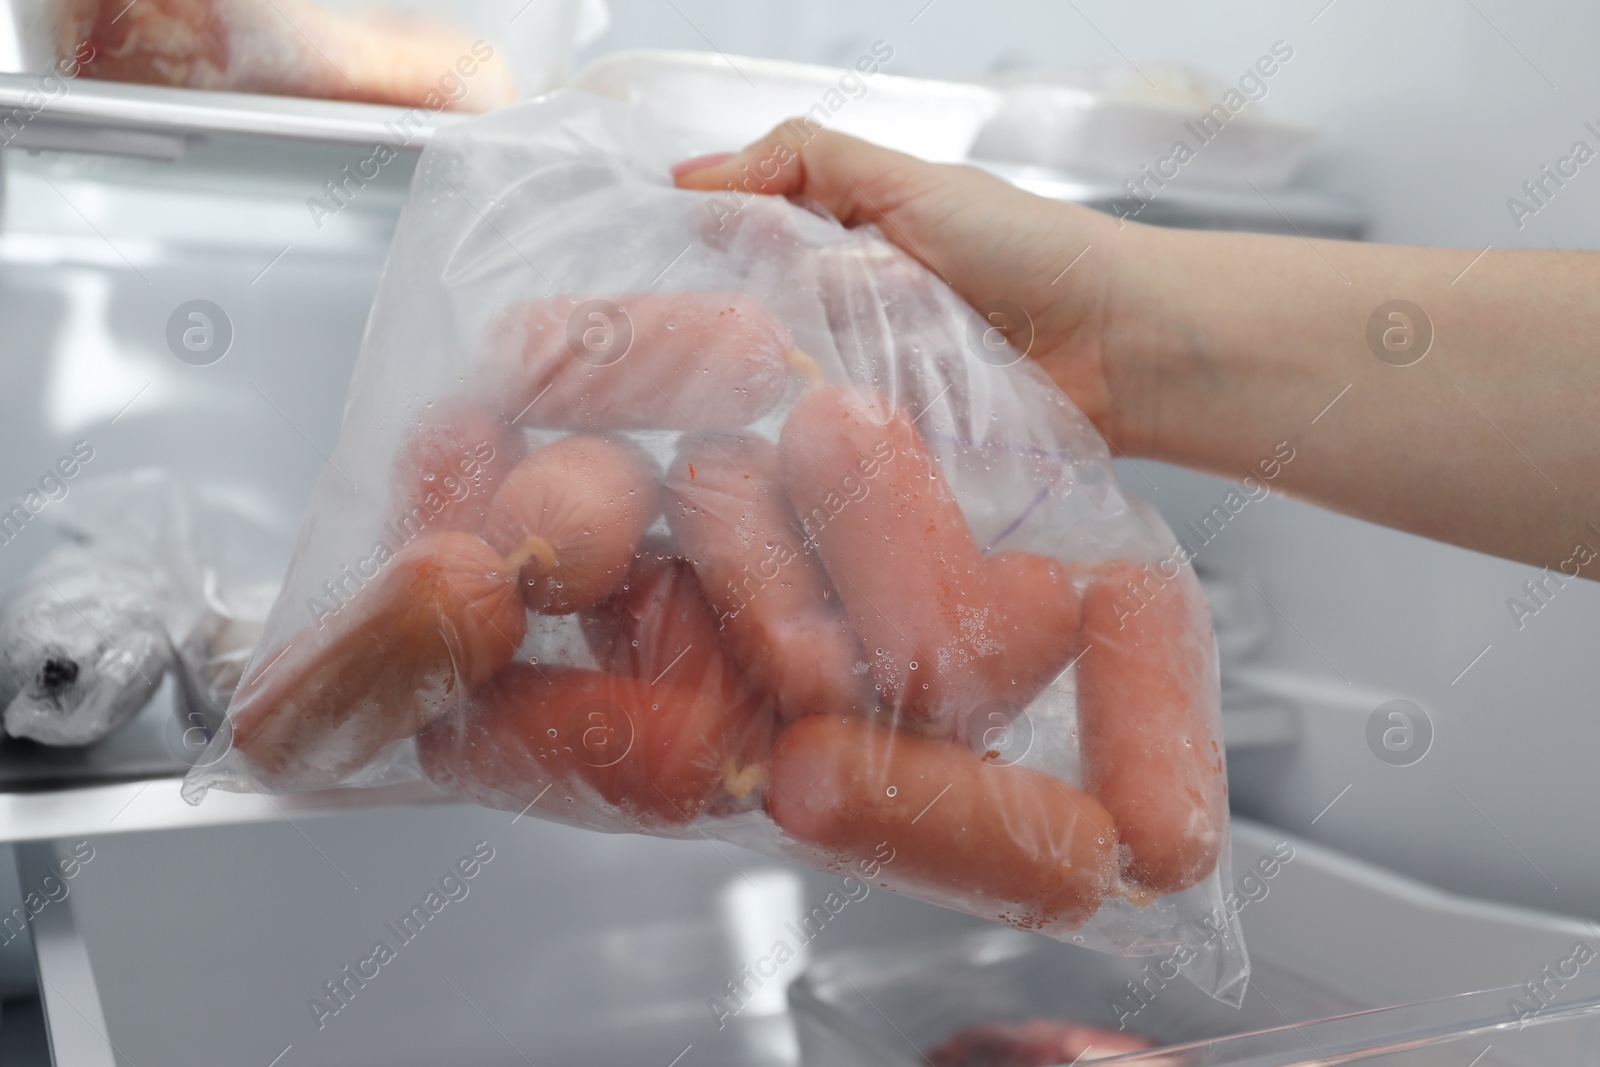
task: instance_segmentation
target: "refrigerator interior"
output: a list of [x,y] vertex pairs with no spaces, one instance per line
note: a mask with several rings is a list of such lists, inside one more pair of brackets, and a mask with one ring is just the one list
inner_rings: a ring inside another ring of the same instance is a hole
[[[1181,981],[1162,981],[1159,958],[1121,959],[1038,938],[720,843],[601,835],[501,812],[450,804],[218,828],[93,835],[19,847],[24,885],[76,856],[69,892],[35,918],[45,999],[56,1039],[104,1058],[68,1062],[188,1065],[224,1062],[367,1064],[669,1062],[712,1064],[905,1063],[904,1034],[942,1036],[968,1022],[1051,1014],[1129,1031],[1166,1044],[1222,1037],[1540,978],[1587,934],[1581,924],[1452,897],[1247,820],[1234,828],[1235,875],[1249,897],[1238,913],[1260,965],[1242,1011],[1224,1007]],[[1533,1022],[1566,1021],[1497,1039],[1496,1067],[1533,1067],[1540,1051],[1583,1052],[1600,1046],[1600,989],[1591,978],[1552,991],[1548,1008],[1519,988],[1446,1002],[1426,1016],[1433,1038],[1452,1041],[1496,1027],[1511,1031],[1518,999],[1537,1009]],[[1339,1031],[1351,1047],[1378,1047],[1418,1022],[1376,1016]],[[1281,862],[1252,884],[1240,873],[1274,854]],[[1399,944],[1405,953],[1375,973],[1370,960]],[[1025,958],[1031,968],[1005,978],[1006,956]],[[963,942],[990,946],[976,956],[951,956]],[[780,941],[793,953],[774,964]]]
[[[594,1058],[665,1063],[797,1063],[802,1046],[777,986],[725,1030],[715,1029],[705,1003],[769,941],[769,927],[834,884],[829,877],[708,843],[605,837],[450,804],[318,817],[325,804],[212,798],[233,826],[189,829],[175,794],[186,753],[165,690],[133,724],[85,754],[24,753],[0,743],[4,811],[27,814],[7,835],[91,842],[97,854],[57,913],[51,965],[90,973],[114,1062],[582,1063]],[[32,133],[41,140],[0,153],[0,362],[11,397],[0,432],[0,501],[15,502],[77,441],[93,447],[90,474],[159,464],[229,497],[274,529],[278,564],[286,560],[313,483],[338,432],[344,391],[417,146],[356,185],[346,175],[369,155],[382,110],[290,106],[302,121],[264,138],[248,100],[208,100],[201,120],[161,111],[176,99],[159,91],[88,87],[77,100],[106,108]],[[1589,778],[1590,736],[1563,732],[1593,707],[1600,594],[1576,585],[1525,632],[1509,626],[1504,607],[1532,570],[1432,544],[1275,497],[1251,506],[1200,558],[1251,581],[1268,628],[1263,647],[1230,671],[1230,740],[1255,734],[1267,743],[1229,747],[1236,810],[1450,888],[1576,916],[1593,916],[1600,859],[1570,845],[1572,789]],[[1372,937],[1334,944],[1365,1007],[1534,980],[1594,929],[1548,915],[1522,917],[1531,933],[1491,945],[1478,933],[1424,943],[1415,916],[1353,893],[1297,886],[1291,872],[1244,920],[1250,938],[1300,938],[1341,907],[1352,924],[1372,906]],[[496,847],[496,860],[337,1013],[319,1018],[308,1002],[338,1003],[323,986],[370,953],[376,939],[481,840]],[[1197,190],[1162,203],[1172,224],[1270,227],[1349,235],[1361,217],[1336,199],[1290,194],[1269,204]],[[791,979],[826,948],[887,946],[947,932],[948,914],[875,892],[782,976]],[[1124,486],[1156,503],[1174,528],[1210,512],[1230,483],[1145,462],[1121,463]],[[1393,699],[1413,700],[1431,718],[1432,758],[1405,767],[1381,762],[1368,743],[1371,716]],[[0,1066],[36,1040],[21,941],[0,946]],[[232,340],[215,362],[185,362],[168,343],[170,321],[196,299],[222,309]],[[9,585],[53,544],[48,509],[0,551],[0,585]],[[1115,188],[997,165],[1007,177],[1044,194],[1108,204]],[[66,985],[48,1014],[95,1047]],[[1372,969],[1369,954],[1396,948],[1438,970]],[[20,891],[49,856],[23,844]],[[1418,234],[1454,240],[1434,215]],[[1273,929],[1267,918],[1296,899],[1292,919]],[[726,28],[748,25],[733,14],[712,35],[732,49]],[[1391,209],[1378,234],[1405,234]],[[146,122],[114,118],[136,104]],[[906,49],[912,68],[933,52]]]

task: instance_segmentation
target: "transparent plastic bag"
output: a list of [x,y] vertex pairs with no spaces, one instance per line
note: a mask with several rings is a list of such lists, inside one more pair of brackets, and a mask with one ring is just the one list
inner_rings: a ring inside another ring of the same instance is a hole
[[457,796],[605,831],[720,837],[1073,943],[1140,956],[1233,1003],[1249,971],[1227,887],[1227,814],[1214,637],[1187,555],[1152,510],[1122,495],[1101,437],[1046,377],[935,277],[882,239],[786,201],[677,191],[666,173],[679,148],[623,103],[566,92],[444,131],[424,152],[375,302],[332,462],[318,484],[284,589],[229,711],[232,749],[189,774],[191,800],[211,786],[278,791],[428,778]]
[[279,591],[274,582],[256,582],[225,591],[212,572],[205,576],[203,592],[204,613],[201,621],[176,648],[178,665],[177,713],[184,726],[183,746],[198,757],[225,723],[225,711],[259,641],[270,608]]

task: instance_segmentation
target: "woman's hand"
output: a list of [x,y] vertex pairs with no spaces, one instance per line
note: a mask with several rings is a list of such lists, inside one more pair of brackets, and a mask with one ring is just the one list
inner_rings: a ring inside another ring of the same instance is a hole
[[686,161],[674,168],[678,185],[687,189],[806,197],[821,204],[847,226],[875,223],[889,240],[936,272],[967,302],[977,307],[1003,299],[1021,307],[1032,320],[1034,339],[1029,352],[1063,390],[1107,435],[1115,439],[1117,412],[1105,341],[1111,298],[1116,222],[1087,208],[1041,199],[973,167],[934,164],[794,119],[737,153]]
[[[939,274],[974,307],[1001,299],[1023,307],[1036,331],[1030,353],[1122,454],[1162,459],[1237,479],[1288,453],[1274,486],[1347,514],[1558,571],[1567,577],[1600,575],[1600,357],[1600,253],[1433,249],[1234,233],[1167,230],[1115,220],[1082,207],[1045,200],[973,168],[931,164],[794,119],[732,156],[688,161],[675,169],[682,188],[802,196],[820,202],[846,225],[876,223],[886,237]],[[1384,352],[1396,301],[1404,301],[1417,351]]]

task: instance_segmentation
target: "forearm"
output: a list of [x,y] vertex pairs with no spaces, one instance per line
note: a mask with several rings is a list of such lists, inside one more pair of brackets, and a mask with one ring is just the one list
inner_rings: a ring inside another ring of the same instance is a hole
[[[1572,558],[1579,542],[1600,547],[1600,255],[1493,250],[1463,276],[1474,252],[1229,234],[1195,233],[1129,227],[1118,234],[1113,303],[1103,342],[1112,407],[1106,428],[1125,451],[1240,478],[1287,441],[1296,453],[1273,484],[1300,497],[1358,517],[1496,554],[1573,572],[1587,557]],[[1426,356],[1406,367],[1416,350],[1389,353],[1387,363],[1368,346],[1368,322],[1379,306],[1400,298],[1424,308],[1435,335]],[[1600,574],[1597,560],[1582,568],[1585,577]]]

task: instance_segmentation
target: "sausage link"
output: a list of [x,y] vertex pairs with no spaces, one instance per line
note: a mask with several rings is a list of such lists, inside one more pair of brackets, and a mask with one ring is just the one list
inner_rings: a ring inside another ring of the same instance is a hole
[[538,667],[516,662],[478,692],[464,713],[439,719],[418,737],[419,761],[428,777],[448,790],[488,806],[519,812],[534,804],[553,817],[607,831],[669,833],[684,830],[734,783],[748,781],[745,746],[751,725],[741,712],[689,688],[589,670]]
[[1092,797],[1053,777],[1020,766],[986,763],[963,746],[873,725],[858,717],[811,716],[788,726],[773,749],[766,809],[777,825],[795,840],[815,848],[823,860],[836,866],[864,860],[886,842],[895,857],[884,868],[893,881],[945,903],[954,902],[1019,927],[1078,926],[1096,911],[1116,879],[1116,830],[1108,812]]
[[1113,815],[1130,856],[1126,872],[1132,880],[1159,894],[1176,892],[1200,882],[1215,868],[1227,813],[1224,755],[1219,735],[1219,695],[1211,627],[1199,584],[1188,569],[1152,590],[1146,567],[1131,562],[1101,567],[1086,591],[1076,674],[1080,746],[1085,786]]
[[500,484],[521,456],[520,437],[490,408],[460,400],[447,401],[425,413],[409,433],[396,462],[393,487],[395,526],[413,536],[427,530],[458,530],[481,534],[489,505]]
[[412,735],[509,662],[525,634],[526,614],[515,584],[516,573],[479,538],[456,531],[424,535],[384,564],[385,572],[317,626],[304,630],[241,685],[230,710],[233,744],[266,785],[284,788],[334,784],[361,767],[389,743]]
[[763,305],[733,294],[681,292],[621,295],[602,301],[587,297],[558,297],[511,305],[490,326],[485,335],[485,364],[479,375],[482,398],[500,404],[505,417],[522,426],[578,430],[643,429],[713,432],[739,429],[775,410],[797,374],[814,379],[816,364],[795,348],[788,332]]
[[716,611],[727,647],[752,678],[772,694],[785,721],[812,713],[844,713],[864,709],[869,696],[856,666],[865,662],[839,600],[818,560],[806,549],[778,476],[777,448],[754,436],[727,437],[687,446],[679,455],[665,483],[669,526],[691,559]]
[[1081,622],[1081,601],[1068,566],[1053,558],[1028,552],[1012,551],[989,556],[985,566],[990,589],[1001,618],[1002,651],[995,665],[993,698],[1019,709],[1031,702],[1070,663]]
[[780,439],[782,477],[795,512],[799,515],[863,642],[874,682],[884,701],[908,718],[948,732],[958,717],[985,700],[1001,649],[1000,620],[988,593],[981,550],[944,475],[909,417],[880,395],[844,385],[808,390],[791,412]]
[[599,435],[577,434],[553,442],[528,456],[512,470],[491,503],[484,536],[495,549],[520,562],[523,594],[529,609],[543,614],[567,614],[600,602],[622,582],[644,533],[657,514],[659,493],[656,476],[644,454],[624,443]]

